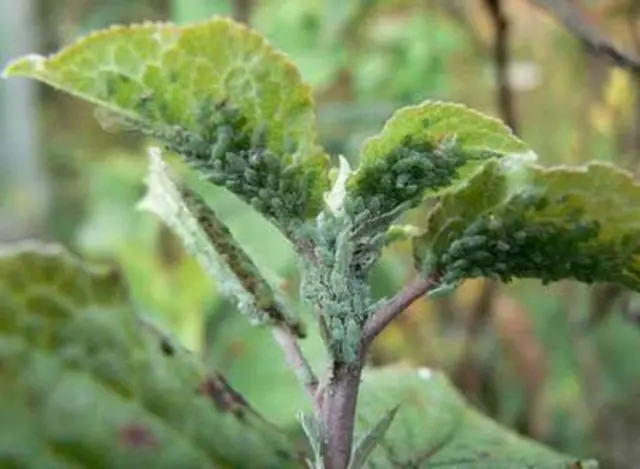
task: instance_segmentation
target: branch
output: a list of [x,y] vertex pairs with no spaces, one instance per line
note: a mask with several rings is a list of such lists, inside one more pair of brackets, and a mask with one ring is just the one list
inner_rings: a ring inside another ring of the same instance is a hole
[[485,4],[490,14],[494,27],[495,35],[493,45],[493,56],[496,76],[497,90],[497,100],[501,117],[514,133],[517,133],[517,126],[513,94],[509,81],[508,70],[510,58],[509,57],[509,24],[503,10],[501,0],[485,0]]
[[438,280],[433,276],[425,278],[421,277],[415,279],[407,285],[390,300],[374,313],[365,325],[363,333],[363,349],[365,350],[388,324],[399,315],[417,299],[427,293],[438,284]]
[[549,11],[560,20],[569,31],[576,36],[592,51],[609,59],[615,66],[635,72],[640,72],[640,58],[639,58],[617,48],[612,41],[599,31],[590,21],[577,7],[567,0],[529,0]]
[[286,362],[296,375],[298,379],[312,399],[315,406],[316,403],[316,394],[318,386],[318,380],[312,368],[304,356],[302,351],[296,339],[289,330],[280,326],[274,326],[272,329],[273,336],[283,351]]

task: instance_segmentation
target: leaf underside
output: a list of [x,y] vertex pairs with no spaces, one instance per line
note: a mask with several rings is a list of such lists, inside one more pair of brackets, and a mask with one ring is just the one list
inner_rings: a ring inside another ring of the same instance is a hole
[[116,269],[90,267],[58,248],[29,243],[4,248],[0,253],[0,354],[0,421],[7,423],[0,431],[0,467],[88,467],[116,468],[137,467],[170,468],[256,467],[274,468],[299,466],[299,460],[282,435],[263,421],[215,374],[204,374],[191,354],[171,344],[140,322],[133,311],[123,280]]
[[180,154],[208,180],[226,187],[273,219],[282,221],[287,210],[300,217],[311,216],[321,208],[323,193],[328,185],[327,175],[328,159],[316,142],[316,125],[311,92],[292,63],[283,55],[273,50],[259,34],[229,19],[216,17],[211,20],[186,26],[178,26],[168,23],[147,23],[128,26],[118,26],[92,33],[49,58],[30,54],[12,63],[4,70],[4,76],[23,76],[33,78],[101,106],[124,125],[153,136],[163,142],[167,148]]
[[151,147],[150,152],[149,173],[147,178],[148,192],[139,206],[150,211],[160,217],[179,237],[189,252],[196,257],[206,272],[216,283],[221,292],[238,304],[240,310],[248,315],[252,321],[285,327],[298,337],[304,337],[306,333],[303,323],[285,306],[249,256],[238,243],[229,229],[218,217],[214,210],[207,205],[200,195],[179,181],[162,158],[159,149]]
[[494,277],[506,282],[516,278],[539,278],[545,283],[570,278],[585,282],[615,282],[636,290],[640,289],[640,186],[630,174],[607,164],[595,163],[576,168],[564,167],[543,168],[535,165],[522,165],[514,169],[493,160],[457,191],[445,195],[429,215],[427,233],[414,241],[414,254],[417,262],[425,272],[438,272],[444,284],[453,284],[465,278]]
[[389,367],[365,371],[358,407],[358,420],[356,436],[364,434],[392,406],[399,406],[397,413],[383,439],[376,447],[364,467],[371,468],[407,467],[418,468],[453,467],[461,469],[508,469],[529,467],[539,469],[570,469],[579,463],[573,458],[559,454],[533,441],[520,437],[483,416],[469,406],[442,373],[424,369],[418,371],[399,367]]

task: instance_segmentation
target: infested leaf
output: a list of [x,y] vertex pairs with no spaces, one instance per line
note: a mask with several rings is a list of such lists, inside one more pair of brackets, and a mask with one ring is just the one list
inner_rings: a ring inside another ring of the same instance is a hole
[[0,467],[97,467],[110,468],[133,467],[173,468],[178,467],[259,467],[267,468],[300,467],[299,456],[278,431],[263,420],[227,386],[213,386],[221,377],[206,374],[192,354],[169,342],[137,317],[121,275],[117,269],[87,265],[61,248],[26,243],[3,248],[0,254],[0,360],[0,420],[12,423],[0,429]]
[[304,326],[294,313],[290,312],[278,298],[268,282],[263,278],[256,265],[237,242],[228,228],[217,216],[213,209],[208,206],[200,196],[185,185],[180,185],[162,159],[159,149],[153,148],[149,150],[150,160],[149,174],[147,180],[148,192],[139,206],[158,215],[180,238],[185,246],[199,261],[207,273],[215,280],[219,290],[233,300],[237,301],[241,311],[246,312],[252,319],[262,323],[282,325],[300,337],[306,336]]
[[359,168],[350,178],[347,184],[350,196],[354,199],[362,198],[365,206],[371,210],[373,204],[377,213],[386,213],[407,202],[416,205],[427,193],[434,195],[448,188],[466,177],[476,168],[489,159],[514,154],[534,155],[525,143],[520,140],[500,121],[458,104],[428,101],[418,105],[406,107],[396,112],[386,124],[380,134],[366,141],[361,152]]
[[424,271],[438,272],[444,284],[453,284],[465,278],[480,277],[495,277],[507,282],[514,278],[540,278],[544,283],[571,278],[587,283],[600,282],[618,283],[637,290],[640,285],[640,187],[630,174],[607,164],[593,163],[583,167],[562,167],[544,168],[532,164],[511,168],[493,160],[458,190],[445,194],[429,216],[427,232],[414,242],[414,256]]
[[[12,62],[4,71],[4,76],[23,76],[33,78],[101,106],[132,128],[157,138],[170,149],[180,154],[209,181],[226,187],[249,203],[256,199],[259,210],[289,232],[291,220],[313,216],[322,208],[322,195],[328,188],[328,158],[316,142],[315,118],[311,92],[291,62],[270,47],[260,35],[229,19],[216,17],[211,20],[186,26],[178,26],[168,23],[150,23],[115,27],[93,33],[49,57],[30,55]],[[271,177],[255,178],[256,173],[268,172]]]
[[472,408],[463,398],[442,373],[427,369],[412,370],[399,367],[389,367],[365,371],[358,406],[358,422],[355,435],[364,434],[386,409],[399,405],[398,411],[385,436],[374,449],[365,467],[371,468],[386,467],[413,467],[417,468],[454,467],[461,469],[508,469],[524,467],[547,469],[570,469],[580,463],[574,458],[560,454],[537,443],[519,436],[495,423]]

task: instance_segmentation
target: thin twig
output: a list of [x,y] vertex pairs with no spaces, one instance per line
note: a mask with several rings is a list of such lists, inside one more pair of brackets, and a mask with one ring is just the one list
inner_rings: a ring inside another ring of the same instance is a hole
[[437,285],[437,279],[434,277],[420,277],[415,279],[407,285],[390,300],[386,303],[369,319],[365,325],[363,335],[363,348],[366,349],[387,325],[415,301]]
[[272,328],[272,332],[275,339],[283,351],[286,362],[292,370],[311,398],[315,406],[318,380],[312,368],[306,359],[300,347],[296,338],[285,328],[276,326]]
[[609,59],[615,66],[635,72],[640,72],[640,58],[622,50],[615,46],[611,40],[598,30],[586,16],[583,12],[578,9],[574,4],[566,0],[530,0],[534,3],[546,9],[559,19],[568,30],[577,37],[592,51]]
[[493,57],[496,76],[497,92],[497,101],[501,117],[514,133],[517,133],[517,127],[515,106],[512,89],[509,80],[509,23],[504,13],[501,0],[485,0],[485,5],[491,16],[494,28]]

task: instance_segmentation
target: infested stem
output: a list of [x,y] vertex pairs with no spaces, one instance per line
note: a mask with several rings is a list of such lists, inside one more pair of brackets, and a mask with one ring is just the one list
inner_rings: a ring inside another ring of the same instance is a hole
[[323,393],[321,415],[326,433],[325,437],[324,458],[325,469],[347,469],[351,456],[357,403],[362,372],[364,367],[366,354],[375,337],[396,317],[415,301],[437,285],[437,277],[430,277],[425,278],[419,277],[410,283],[379,309],[373,315],[365,325],[361,342],[358,360],[354,363],[346,363],[334,362],[330,372],[329,379]]

